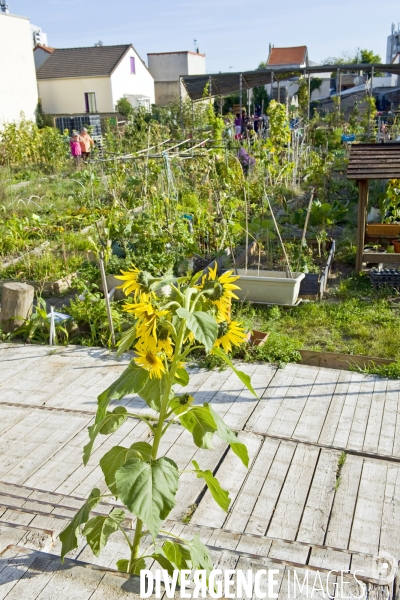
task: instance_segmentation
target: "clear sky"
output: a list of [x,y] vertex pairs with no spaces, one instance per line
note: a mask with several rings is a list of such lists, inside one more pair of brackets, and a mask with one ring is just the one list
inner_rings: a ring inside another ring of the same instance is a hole
[[313,0],[274,0],[151,0],[7,0],[11,13],[27,17],[47,33],[49,45],[57,47],[91,46],[100,39],[105,45],[132,43],[146,63],[148,52],[194,50],[195,38],[200,52],[206,54],[206,72],[250,70],[267,58],[269,43],[278,46],[308,45],[310,59],[319,62],[330,56],[339,56],[344,52],[355,54],[358,48],[373,49],[385,62],[387,37],[390,33],[391,23],[400,23],[400,2],[396,0],[375,1],[367,0],[332,0],[328,2]]

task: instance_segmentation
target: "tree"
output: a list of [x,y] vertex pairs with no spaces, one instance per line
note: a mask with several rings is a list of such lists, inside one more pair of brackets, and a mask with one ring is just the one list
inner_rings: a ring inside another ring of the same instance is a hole
[[353,64],[372,64],[381,63],[381,56],[377,54],[374,54],[373,50],[362,49],[358,49],[355,55],[353,55],[350,53],[342,52],[341,57],[329,57],[323,60],[322,63],[327,65],[332,64],[342,65]]
[[130,103],[126,98],[120,98],[117,102],[115,106],[115,111],[128,119],[132,117],[134,112],[134,109]]

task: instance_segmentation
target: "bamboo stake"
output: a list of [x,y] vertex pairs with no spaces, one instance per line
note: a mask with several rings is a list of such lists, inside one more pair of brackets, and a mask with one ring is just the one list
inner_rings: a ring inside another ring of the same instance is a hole
[[280,232],[278,225],[276,221],[275,216],[270,203],[268,196],[264,190],[268,205],[274,224],[281,246],[284,256],[287,268],[287,277],[293,278],[293,273],[292,273],[289,261],[283,241]]
[[311,193],[308,207],[304,226],[301,241],[300,252],[298,261],[297,266],[297,271],[299,270],[300,266],[300,261],[302,254],[305,241],[306,233],[312,206],[314,194],[314,187],[311,191]]
[[[103,288],[105,302],[110,329],[112,343],[115,347],[115,336],[113,324],[111,311],[110,302],[107,285],[104,265],[103,258],[101,258],[98,261],[100,269]],[[103,252],[101,256],[103,257]]]

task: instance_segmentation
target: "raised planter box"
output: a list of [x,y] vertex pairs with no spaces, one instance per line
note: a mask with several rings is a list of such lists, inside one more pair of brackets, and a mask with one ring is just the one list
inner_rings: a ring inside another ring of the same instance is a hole
[[366,224],[366,237],[383,238],[387,237],[389,238],[393,238],[397,237],[400,233],[400,224],[396,223],[388,224],[383,223],[381,224]]
[[269,336],[269,333],[263,332],[256,330],[252,330],[247,333],[247,342],[252,346],[261,346],[265,344]]
[[357,366],[362,368],[367,366],[392,364],[396,360],[390,359],[386,359],[360,355],[350,355],[333,352],[323,352],[307,350],[299,350],[302,359],[301,364],[312,366],[329,368],[346,370],[350,370]]
[[330,272],[331,272],[336,246],[335,240],[332,240],[326,265],[325,266],[320,273],[306,273],[305,278],[301,281],[299,296],[302,297],[313,296],[321,299],[326,291]]
[[234,291],[240,300],[264,304],[277,304],[290,306],[294,306],[297,302],[300,288],[300,282],[305,278],[305,273],[294,273],[292,278],[286,276],[286,272],[272,271],[252,271],[241,269],[236,269],[236,273],[240,276],[238,283],[240,289]]

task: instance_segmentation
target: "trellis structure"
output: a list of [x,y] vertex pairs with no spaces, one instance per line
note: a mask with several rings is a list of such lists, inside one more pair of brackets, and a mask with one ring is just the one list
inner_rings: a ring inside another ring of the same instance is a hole
[[356,273],[362,271],[363,263],[371,263],[400,264],[400,254],[364,252],[368,197],[369,181],[376,179],[400,179],[400,143],[389,143],[385,144],[352,144],[347,171],[347,179],[357,180],[359,192],[357,238]]

